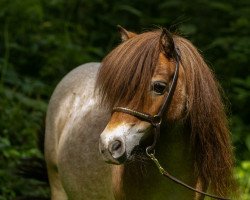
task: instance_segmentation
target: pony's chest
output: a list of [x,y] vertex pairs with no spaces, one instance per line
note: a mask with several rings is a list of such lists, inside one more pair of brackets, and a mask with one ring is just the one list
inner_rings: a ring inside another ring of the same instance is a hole
[[134,187],[130,187],[130,189],[126,191],[124,196],[125,196],[127,200],[178,200],[194,200],[194,193],[189,191],[188,190],[170,182],[171,181],[164,180],[164,183],[163,181],[153,182],[149,182],[149,183]]
[[155,171],[155,166],[150,166],[146,168],[141,168],[141,171],[127,171],[124,175],[123,189],[121,190],[124,192],[124,196],[126,200],[183,200],[194,200],[194,193],[174,183],[170,180],[166,179],[156,170]]

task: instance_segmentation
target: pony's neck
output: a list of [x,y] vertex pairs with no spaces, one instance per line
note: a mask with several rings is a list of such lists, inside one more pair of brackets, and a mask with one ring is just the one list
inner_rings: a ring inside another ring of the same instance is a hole
[[[185,127],[184,123],[177,123],[166,128],[162,127],[160,138],[156,146],[156,156],[164,168],[170,173],[175,176],[185,179],[189,181],[190,177],[194,177],[194,170],[193,168],[194,158],[191,152],[190,141],[190,133],[189,129]],[[190,168],[192,168],[192,172],[189,172]]]
[[[201,199],[195,193],[190,191],[163,177],[158,170],[154,163],[149,160],[144,162],[140,161],[136,161],[120,166],[113,167],[113,179],[115,187],[114,190],[117,199],[139,200],[140,199],[149,200],[153,199],[157,200],[168,199],[188,200]],[[176,124],[172,127],[162,128],[160,138],[157,143],[156,156],[162,165],[168,172],[190,185],[197,188],[198,181],[195,177],[193,165],[194,159],[190,147],[189,140],[190,134],[188,130],[185,131],[185,128],[183,124]]]

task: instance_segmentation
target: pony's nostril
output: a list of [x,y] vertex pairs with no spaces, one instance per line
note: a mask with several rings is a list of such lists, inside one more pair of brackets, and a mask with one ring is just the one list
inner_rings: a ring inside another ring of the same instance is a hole
[[100,149],[100,151],[103,155],[105,151],[104,149]]
[[109,149],[111,153],[118,151],[122,146],[122,145],[121,141],[117,140],[113,141],[110,145],[110,148]]

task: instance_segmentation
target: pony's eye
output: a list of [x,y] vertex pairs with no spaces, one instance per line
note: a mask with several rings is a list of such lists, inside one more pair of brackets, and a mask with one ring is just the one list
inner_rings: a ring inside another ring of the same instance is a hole
[[152,90],[155,91],[153,92],[159,95],[161,95],[165,92],[167,85],[167,84],[163,82],[154,82],[152,86]]

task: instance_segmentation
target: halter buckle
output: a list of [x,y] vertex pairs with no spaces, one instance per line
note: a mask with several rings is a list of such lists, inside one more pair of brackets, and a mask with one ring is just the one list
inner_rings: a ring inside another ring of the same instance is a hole
[[154,115],[151,120],[152,125],[155,127],[160,126],[162,122],[162,117],[158,115]]

